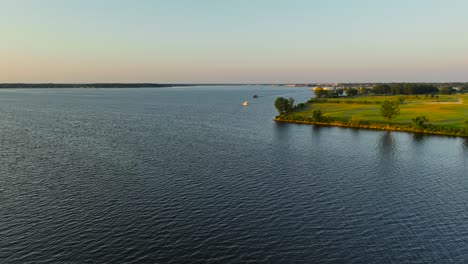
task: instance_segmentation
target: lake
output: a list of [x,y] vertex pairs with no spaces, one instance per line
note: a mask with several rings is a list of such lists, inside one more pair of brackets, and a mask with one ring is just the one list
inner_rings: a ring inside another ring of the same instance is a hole
[[[272,120],[276,113],[273,103],[278,96],[291,97],[302,103],[312,96],[310,89],[267,86],[211,86],[135,89],[0,89],[0,263],[336,263],[467,263],[468,256],[468,139],[452,137],[426,136],[404,133],[276,123]],[[251,103],[246,108],[240,104],[247,100]]]

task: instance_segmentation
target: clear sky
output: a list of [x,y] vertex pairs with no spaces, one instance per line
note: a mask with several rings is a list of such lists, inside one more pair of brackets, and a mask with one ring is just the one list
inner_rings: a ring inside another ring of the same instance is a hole
[[244,83],[267,82],[362,82],[385,81],[468,81],[468,1],[464,0],[0,0],[0,82],[185,82],[240,82]]

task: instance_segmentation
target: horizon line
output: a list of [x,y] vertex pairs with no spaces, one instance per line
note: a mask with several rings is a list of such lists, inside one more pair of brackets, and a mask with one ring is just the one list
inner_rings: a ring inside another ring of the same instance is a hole
[[77,85],[100,84],[134,84],[143,85],[141,84],[150,85],[289,85],[287,84],[296,85],[319,84],[365,84],[388,83],[468,83],[468,81],[369,81],[361,82],[357,81],[347,82],[336,82],[330,81],[332,82],[0,82],[0,85],[44,85],[48,84],[55,85]]

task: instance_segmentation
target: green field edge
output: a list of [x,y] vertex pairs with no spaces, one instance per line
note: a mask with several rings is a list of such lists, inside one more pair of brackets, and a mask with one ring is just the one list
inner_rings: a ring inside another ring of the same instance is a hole
[[357,125],[347,124],[335,121],[330,123],[326,122],[305,121],[293,120],[284,120],[276,116],[273,120],[276,122],[285,123],[289,123],[309,125],[326,126],[331,127],[329,126],[348,128],[369,130],[388,131],[394,131],[411,133],[418,134],[423,134],[445,136],[468,138],[468,134],[451,133],[435,131],[421,130],[413,128],[409,128],[393,126],[382,126],[378,124],[361,125]]

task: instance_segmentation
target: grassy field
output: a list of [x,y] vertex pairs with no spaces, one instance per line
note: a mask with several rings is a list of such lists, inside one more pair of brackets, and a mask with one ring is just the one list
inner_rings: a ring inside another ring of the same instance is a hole
[[[412,95],[410,96],[404,96],[404,102],[400,104],[400,114],[391,123],[389,128],[386,121],[379,115],[380,104],[386,100],[395,100],[398,96],[363,96],[347,98],[341,98],[319,99],[310,101],[303,107],[295,110],[288,121],[298,121],[314,123],[321,123],[311,121],[313,110],[320,110],[324,117],[328,118],[328,125],[339,125],[374,128],[382,128],[386,127],[392,130],[402,130],[418,132],[430,132],[432,131],[420,131],[416,128],[412,119],[418,116],[425,116],[429,121],[433,132],[438,130],[438,134],[465,135],[468,133],[465,121],[468,121],[468,95],[439,95],[437,99],[422,95],[416,96]],[[280,116],[278,121],[282,121]]]

